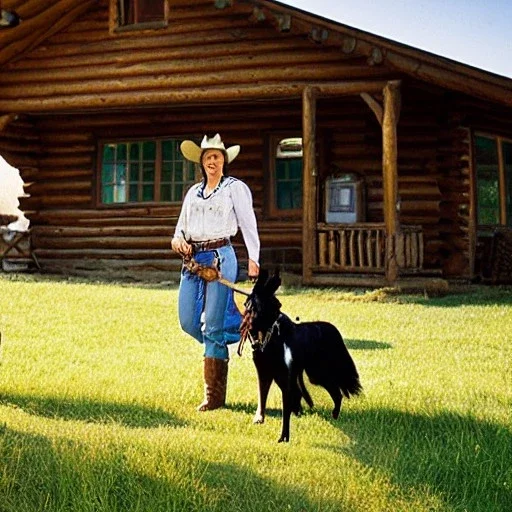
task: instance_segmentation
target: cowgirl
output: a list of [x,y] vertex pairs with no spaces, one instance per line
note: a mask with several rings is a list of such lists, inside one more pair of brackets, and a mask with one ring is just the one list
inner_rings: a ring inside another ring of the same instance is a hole
[[[211,138],[204,136],[200,146],[189,140],[182,142],[181,150],[186,159],[201,165],[203,180],[190,188],[185,197],[172,242],[172,249],[187,259],[193,255],[197,263],[209,266],[216,264],[224,278],[235,282],[238,270],[237,258],[230,241],[240,228],[248,253],[248,273],[251,278],[258,277],[260,245],[250,189],[241,181],[227,175],[227,165],[236,158],[240,150],[240,145],[225,148],[219,134]],[[218,282],[206,282],[183,267],[179,292],[179,318],[182,329],[204,345],[204,365],[205,399],[197,410],[203,411],[215,409],[225,405],[229,355],[227,345],[240,341],[241,315],[235,304],[232,290]]]

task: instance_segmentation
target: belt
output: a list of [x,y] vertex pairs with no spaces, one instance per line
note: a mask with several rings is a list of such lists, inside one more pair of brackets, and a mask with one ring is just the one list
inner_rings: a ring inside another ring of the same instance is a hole
[[194,252],[197,253],[197,252],[213,250],[223,247],[231,243],[229,238],[219,238],[221,239],[207,240],[205,241],[191,242],[192,247]]

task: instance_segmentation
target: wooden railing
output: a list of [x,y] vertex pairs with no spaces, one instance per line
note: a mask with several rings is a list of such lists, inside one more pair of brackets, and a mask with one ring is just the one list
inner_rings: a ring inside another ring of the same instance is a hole
[[405,272],[417,272],[423,269],[424,249],[423,231],[421,226],[411,225],[402,225],[395,239],[395,248],[398,267]]
[[[317,264],[313,270],[329,272],[354,272],[381,273],[385,272],[386,250],[386,239],[384,223],[337,224],[322,224],[317,224]],[[421,270],[423,263],[423,235],[421,226],[402,226],[395,239],[395,247],[397,263],[401,270],[414,272]]]

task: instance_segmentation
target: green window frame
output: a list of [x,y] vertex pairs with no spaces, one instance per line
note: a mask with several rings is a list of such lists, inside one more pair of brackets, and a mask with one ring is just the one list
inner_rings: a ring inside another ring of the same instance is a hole
[[303,179],[303,160],[302,137],[292,134],[272,134],[269,138],[269,153],[270,185],[269,190],[270,194],[268,212],[270,216],[279,217],[299,217],[302,211]]
[[512,139],[481,133],[475,133],[474,140],[474,156],[476,187],[476,205],[477,225],[482,226],[490,226],[497,225],[512,226]]
[[101,146],[100,179],[99,202],[104,205],[154,203],[176,203],[181,202],[188,188],[195,182],[196,166],[184,158],[179,149],[179,141],[175,139],[166,139],[105,142]]

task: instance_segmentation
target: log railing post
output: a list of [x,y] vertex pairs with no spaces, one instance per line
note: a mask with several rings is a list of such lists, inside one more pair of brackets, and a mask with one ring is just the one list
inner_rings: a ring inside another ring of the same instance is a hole
[[316,151],[316,89],[313,87],[305,87],[302,95],[303,111],[303,237],[302,241],[303,257],[303,284],[311,284],[312,278],[312,268],[317,262],[316,251],[316,222],[317,198],[316,196],[317,184]]
[[400,109],[400,81],[389,81],[383,89],[384,97],[384,108],[382,128],[383,160],[384,217],[386,233],[386,254],[385,269],[387,281],[391,283],[395,282],[398,276],[398,266],[396,250],[396,238],[399,231],[398,210],[398,182],[397,159],[397,126]]

